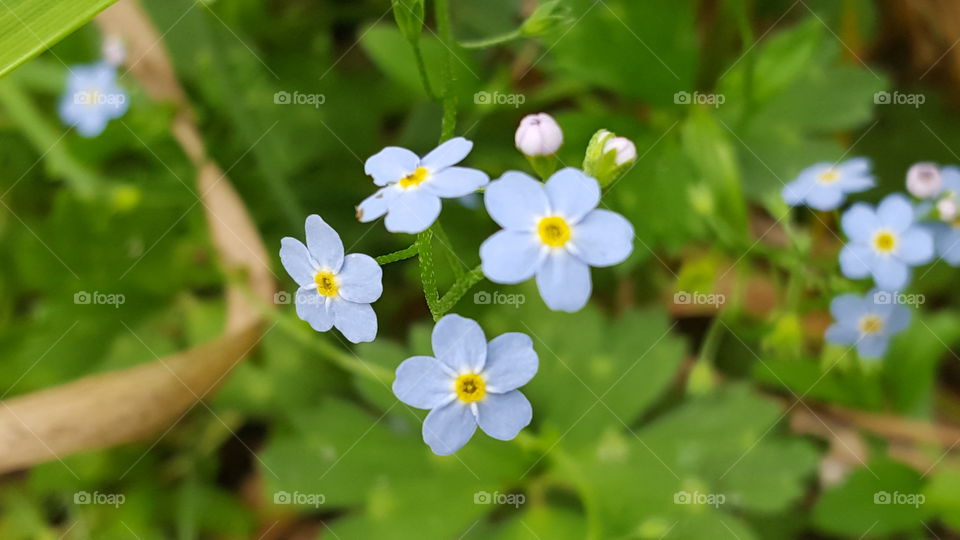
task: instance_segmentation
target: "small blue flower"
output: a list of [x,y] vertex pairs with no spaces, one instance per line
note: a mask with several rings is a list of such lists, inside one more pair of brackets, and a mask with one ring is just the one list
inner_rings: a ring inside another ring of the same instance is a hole
[[465,138],[459,137],[445,142],[422,158],[409,150],[397,147],[388,147],[368,159],[365,164],[365,173],[372,176],[376,185],[383,187],[365,200],[357,207],[357,218],[362,222],[369,222],[386,214],[385,225],[389,232],[418,233],[428,228],[437,218],[441,209],[440,198],[458,198],[468,195],[490,182],[488,175],[479,170],[452,166],[463,160],[472,149],[473,143]]
[[862,297],[855,294],[844,294],[833,299],[830,308],[835,323],[828,328],[825,335],[826,341],[835,344],[856,345],[859,356],[866,358],[881,357],[886,352],[891,336],[902,331],[909,325],[910,313],[908,308],[895,302],[890,292],[875,290]]
[[960,211],[960,169],[953,167],[944,167],[941,171],[942,185],[937,194],[938,199],[935,205],[938,221],[924,223],[933,234],[937,254],[951,266],[960,266]]
[[511,440],[532,420],[532,408],[526,397],[517,389],[531,380],[538,370],[538,357],[529,336],[521,333],[505,333],[488,342],[479,324],[472,320],[453,314],[442,317],[432,332],[432,346],[435,357],[417,356],[409,358],[398,366],[392,390],[401,401],[413,407],[430,410],[422,425],[423,439],[437,455],[453,454],[470,440],[478,426],[491,437],[500,440]]
[[319,215],[310,215],[306,220],[306,246],[297,239],[286,237],[281,240],[280,260],[288,273],[300,286],[295,297],[297,315],[312,326],[316,331],[325,332],[334,326],[350,341],[355,343],[372,341],[376,336],[378,325],[376,315],[370,304],[382,295],[382,270],[374,258],[361,254],[351,254],[344,256],[344,248],[339,235]]
[[870,170],[871,164],[867,158],[854,158],[838,165],[826,163],[818,163],[803,170],[796,179],[785,186],[782,191],[783,199],[791,206],[807,205],[815,209],[824,211],[836,209],[844,202],[846,194],[864,191],[874,186],[875,182]]
[[515,284],[528,280],[535,275],[541,296],[550,309],[571,312],[580,310],[589,299],[592,287],[590,268],[612,266],[625,260],[633,250],[634,228],[622,215],[596,207],[601,199],[599,183],[576,168],[566,168],[557,172],[544,184],[523,173],[511,171],[489,185],[485,192],[485,204],[491,218],[503,228],[485,241],[480,248],[482,269],[487,278],[496,283]]
[[934,255],[934,244],[930,229],[914,223],[914,210],[907,198],[899,194],[892,194],[883,199],[876,209],[865,203],[857,203],[844,213],[841,219],[842,227],[851,241],[841,249],[839,260],[842,272],[847,278],[858,279],[872,275],[878,288],[889,291],[898,291],[906,287],[910,278],[910,267],[930,262]]
[[102,62],[90,65],[77,65],[70,68],[65,94],[60,98],[59,113],[63,122],[75,128],[79,134],[85,137],[93,137],[99,135],[105,128],[109,120],[122,116],[128,108],[127,93],[117,85],[116,67]]

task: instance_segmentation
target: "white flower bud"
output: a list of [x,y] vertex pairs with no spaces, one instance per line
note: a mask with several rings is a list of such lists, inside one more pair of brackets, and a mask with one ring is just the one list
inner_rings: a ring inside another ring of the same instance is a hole
[[615,163],[618,167],[636,159],[637,153],[634,143],[625,137],[613,137],[606,141],[603,148],[604,154],[612,150],[616,151]]
[[101,51],[104,59],[109,65],[118,66],[122,64],[126,57],[126,48],[121,38],[116,35],[109,35],[104,40],[102,44]]
[[947,197],[938,201],[936,206],[941,220],[948,222],[952,222],[956,219],[958,212],[957,202],[955,198],[951,197]]
[[545,113],[530,114],[523,118],[515,134],[515,145],[525,156],[546,156],[555,154],[563,142],[563,134],[561,128],[551,116]]
[[910,167],[907,174],[907,188],[910,193],[916,197],[922,199],[935,196],[941,190],[942,180],[939,168],[935,164],[929,163],[917,163]]

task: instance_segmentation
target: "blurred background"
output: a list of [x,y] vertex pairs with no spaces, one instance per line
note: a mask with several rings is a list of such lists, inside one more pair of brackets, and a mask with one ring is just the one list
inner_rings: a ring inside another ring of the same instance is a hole
[[[917,160],[960,165],[960,4],[947,0],[564,0],[541,25],[527,25],[524,36],[484,49],[461,46],[516,30],[538,6],[528,0],[451,1],[458,134],[476,142],[468,164],[492,175],[529,168],[512,139],[523,115],[549,111],[565,131],[560,160],[578,167],[592,133],[603,127],[635,141],[637,164],[603,196],[605,203],[635,224],[637,239],[632,259],[612,269],[595,270],[592,303],[575,315],[547,311],[533,285],[501,286],[482,281],[453,310],[480,321],[489,337],[512,330],[531,334],[540,357],[540,374],[524,389],[534,406],[534,423],[514,442],[499,442],[479,433],[456,457],[435,457],[420,438],[421,412],[399,404],[389,389],[394,368],[409,355],[428,354],[431,324],[414,260],[385,266],[378,340],[354,348],[332,334],[315,334],[285,305],[259,305],[263,334],[215,389],[162,428],[115,447],[46,456],[44,464],[8,466],[0,480],[0,538],[950,538],[960,536],[960,375],[957,270],[942,262],[922,271],[912,290],[925,299],[882,361],[864,361],[846,349],[822,345],[832,295],[870,288],[840,277],[837,217],[799,209],[786,217],[779,190],[809,164],[869,156],[880,186],[855,198],[872,202],[902,188],[907,168]],[[62,124],[56,112],[69,67],[99,60],[104,28],[91,21],[0,80],[0,395],[5,403],[88,376],[146,364],[219,338],[227,321],[226,289],[240,278],[222,265],[216,240],[196,186],[197,166],[171,129],[189,103],[189,119],[252,217],[279,291],[293,291],[277,255],[281,236],[302,237],[305,216],[317,212],[341,234],[349,251],[378,255],[406,247],[414,238],[355,221],[354,206],[375,190],[362,162],[388,144],[424,153],[436,145],[443,109],[424,92],[415,58],[386,0],[141,0],[159,38],[141,52],[167,51],[183,100],[160,99],[132,65],[142,58],[133,47],[118,82],[129,94],[129,110],[96,138],[84,138]],[[480,242],[496,230],[478,200],[447,201],[441,218],[453,250],[439,249],[441,291],[451,284],[461,263],[474,267]],[[428,0],[421,43],[428,75],[438,83],[445,53]],[[785,242],[784,226],[801,230],[811,249],[801,258]],[[0,20],[12,27],[27,2],[13,1]],[[523,302],[484,302],[500,292]],[[165,398],[143,397],[162,410]],[[713,300],[691,303],[684,294]]]

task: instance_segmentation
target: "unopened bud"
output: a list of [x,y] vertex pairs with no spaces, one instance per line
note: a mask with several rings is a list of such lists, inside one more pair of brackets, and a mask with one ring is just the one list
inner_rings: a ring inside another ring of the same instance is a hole
[[563,143],[563,134],[559,124],[548,114],[544,113],[530,114],[523,118],[515,134],[515,145],[525,156],[546,156],[555,154]]
[[938,194],[942,185],[942,180],[939,168],[935,164],[929,163],[917,163],[910,167],[907,174],[907,190],[916,197],[923,199],[932,197]]

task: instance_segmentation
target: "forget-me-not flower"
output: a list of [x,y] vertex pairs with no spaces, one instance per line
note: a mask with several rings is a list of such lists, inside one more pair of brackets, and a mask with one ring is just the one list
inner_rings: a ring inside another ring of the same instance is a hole
[[61,98],[59,106],[59,114],[64,123],[75,127],[78,133],[85,137],[93,137],[102,133],[109,121],[123,115],[128,107],[127,93],[117,84],[116,67],[105,62],[90,65],[76,65],[70,68],[65,94]]
[[867,158],[854,158],[838,165],[827,163],[818,163],[803,170],[796,179],[785,186],[782,191],[783,199],[791,206],[807,205],[814,209],[826,211],[838,208],[844,201],[847,194],[864,191],[874,186],[875,182],[870,170],[871,164]]
[[410,406],[430,410],[422,425],[423,439],[437,455],[448,455],[454,453],[470,440],[478,426],[491,437],[501,440],[512,440],[532,420],[532,408],[526,397],[517,389],[527,383],[538,371],[538,358],[529,336],[521,333],[505,333],[488,342],[479,324],[472,320],[451,313],[438,321],[432,333],[432,347],[435,356],[416,356],[409,358],[398,366],[392,389],[399,399]]
[[909,325],[910,313],[907,307],[894,301],[893,295],[889,292],[874,290],[864,296],[849,294],[840,295],[831,302],[830,310],[835,322],[827,330],[825,336],[826,341],[835,344],[856,345],[859,356],[866,358],[880,357],[885,353],[891,336],[902,331]]
[[300,286],[295,297],[297,315],[319,332],[324,332],[335,326],[349,341],[356,343],[373,341],[377,332],[377,317],[370,304],[382,295],[382,269],[374,259],[364,254],[351,254],[344,256],[344,248],[339,234],[318,215],[310,215],[306,220],[306,245],[294,238],[286,237],[281,240],[280,260],[288,273]]
[[934,236],[935,249],[938,255],[946,262],[952,266],[960,266],[960,215],[957,210],[960,206],[960,168],[949,166],[940,169],[941,183],[940,188],[936,195],[937,199],[935,205],[937,221],[925,223]]
[[387,147],[368,159],[365,164],[365,173],[372,176],[376,185],[383,187],[365,200],[357,207],[357,218],[362,222],[369,222],[386,214],[385,225],[389,232],[418,233],[424,231],[435,221],[441,210],[441,198],[460,198],[475,191],[489,182],[489,176],[480,170],[452,166],[463,160],[472,149],[473,143],[465,138],[457,137],[443,143],[421,159],[412,151],[398,147]]
[[589,268],[615,265],[625,260],[632,253],[634,233],[632,225],[621,215],[608,210],[596,209],[600,199],[599,183],[576,168],[566,168],[557,172],[544,184],[521,172],[511,171],[489,185],[485,192],[485,204],[491,218],[503,228],[485,241],[480,248],[482,269],[487,278],[496,283],[513,284],[522,282],[535,275],[540,293],[548,307],[554,310],[573,312],[582,308],[590,297],[592,286]]
[[934,245],[931,232],[927,228],[914,223],[914,209],[906,197],[900,194],[892,194],[884,198],[876,209],[865,203],[856,203],[842,215],[841,224],[850,241],[841,251],[839,259],[842,272],[848,278],[858,279],[872,275],[878,288],[889,291],[899,291],[908,284],[910,277],[910,267],[930,262],[934,255]]

